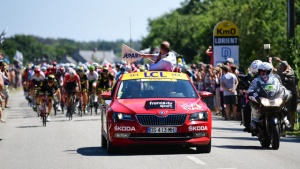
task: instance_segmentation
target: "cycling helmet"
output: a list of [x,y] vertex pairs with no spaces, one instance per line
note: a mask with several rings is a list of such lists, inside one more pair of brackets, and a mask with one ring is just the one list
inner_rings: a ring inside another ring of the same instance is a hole
[[47,69],[45,66],[42,66],[41,69],[41,71],[45,72]]
[[59,72],[64,73],[65,69],[63,66],[60,66],[58,69]]
[[99,64],[95,62],[91,64],[93,65],[91,66],[98,67]]
[[83,66],[78,66],[77,71],[79,72],[83,72],[84,70]]
[[88,66],[88,68],[90,71],[94,71],[95,69],[96,68],[92,65]]
[[47,80],[49,81],[47,82],[53,82],[55,78],[55,77],[52,73],[51,75],[49,75]]
[[255,60],[251,63],[250,67],[250,71],[254,74],[257,74],[258,72],[259,66],[261,65],[262,61],[260,60]]
[[119,64],[118,62],[115,66],[115,68],[120,68],[121,66],[120,62]]
[[125,66],[121,66],[120,69],[120,70],[123,74],[126,70],[125,71]]
[[108,67],[106,66],[107,67],[103,67],[103,72],[108,72]]
[[39,74],[41,70],[40,69],[39,67],[35,67],[34,70],[35,74]]
[[70,68],[69,68],[67,73],[71,76],[72,76],[76,75],[76,71],[74,69]]

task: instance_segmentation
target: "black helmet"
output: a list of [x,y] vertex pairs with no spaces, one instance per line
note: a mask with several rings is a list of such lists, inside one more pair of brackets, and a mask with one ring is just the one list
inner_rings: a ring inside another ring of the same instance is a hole
[[55,76],[52,74],[48,76],[48,82],[53,82],[55,80]]

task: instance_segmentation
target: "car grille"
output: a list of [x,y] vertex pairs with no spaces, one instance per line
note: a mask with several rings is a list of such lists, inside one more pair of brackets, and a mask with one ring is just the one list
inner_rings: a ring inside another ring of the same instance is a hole
[[194,138],[193,134],[191,133],[159,133],[155,134],[143,133],[131,133],[129,138],[130,140],[139,141],[184,141],[189,140]]
[[185,120],[187,115],[185,114],[179,114],[177,115],[169,115],[165,116],[149,115],[136,115],[136,117],[140,125],[145,126],[180,126],[184,124]]

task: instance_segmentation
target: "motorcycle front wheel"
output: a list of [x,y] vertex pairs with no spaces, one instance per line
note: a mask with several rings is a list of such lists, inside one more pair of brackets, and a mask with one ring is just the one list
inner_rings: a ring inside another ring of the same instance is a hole
[[280,145],[280,134],[279,125],[272,125],[272,149],[278,150]]

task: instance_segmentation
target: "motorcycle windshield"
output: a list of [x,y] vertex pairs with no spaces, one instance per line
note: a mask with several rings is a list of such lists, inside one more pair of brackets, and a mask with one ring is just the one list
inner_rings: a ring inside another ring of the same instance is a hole
[[274,99],[282,96],[283,90],[281,89],[279,84],[261,84],[260,87],[259,92],[259,96],[271,99]]

